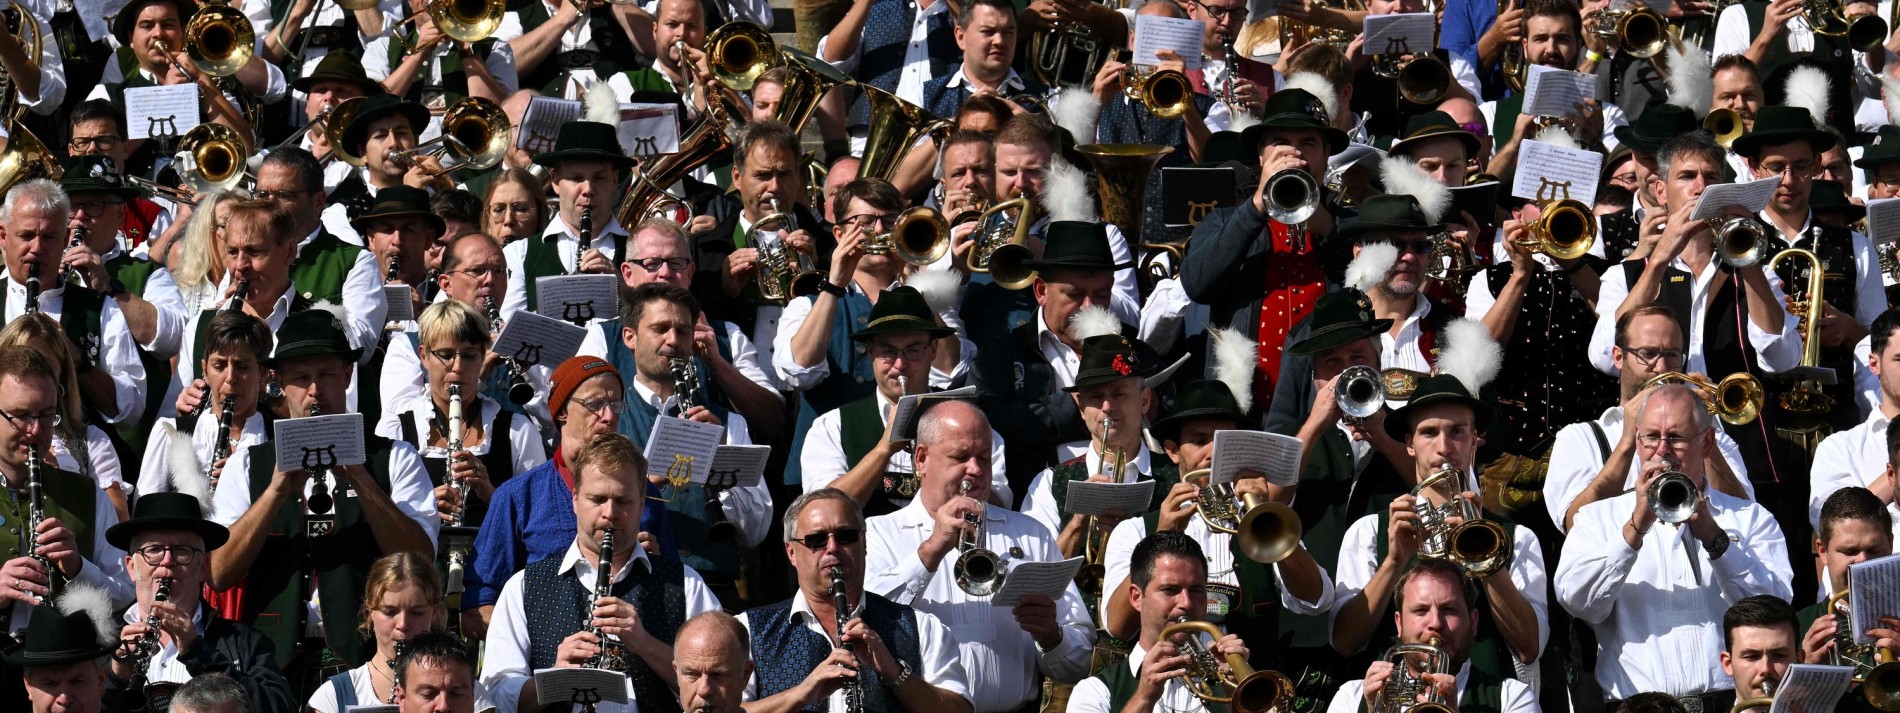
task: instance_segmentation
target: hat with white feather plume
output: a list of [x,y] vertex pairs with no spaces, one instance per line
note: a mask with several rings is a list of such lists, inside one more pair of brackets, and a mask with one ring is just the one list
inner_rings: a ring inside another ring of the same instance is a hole
[[1474,428],[1481,434],[1486,431],[1494,416],[1493,409],[1476,395],[1499,374],[1504,350],[1481,322],[1460,318],[1447,323],[1437,339],[1442,344],[1433,374],[1420,380],[1405,406],[1396,410],[1385,419],[1385,428],[1388,435],[1401,442],[1407,441],[1413,426],[1413,417],[1425,406],[1443,403],[1463,403],[1472,411]]
[[570,122],[562,125],[556,137],[553,151],[535,155],[534,160],[538,165],[551,166],[564,160],[603,161],[623,169],[630,168],[636,162],[623,149],[619,140],[620,104],[613,90],[604,82],[597,82],[590,86],[583,100],[583,120]]
[[1070,392],[1131,377],[1148,377],[1164,366],[1152,348],[1136,339],[1122,334],[1123,323],[1104,307],[1088,305],[1071,316],[1069,324],[1070,336],[1081,343],[1082,347],[1074,385],[1063,390]]
[[118,648],[119,627],[114,625],[111,618],[112,604],[105,591],[96,585],[76,581],[67,583],[58,597],[50,603],[32,608],[29,623],[18,644],[0,653],[0,660],[23,668],[46,667],[100,660]]
[[1417,202],[1427,222],[1433,224],[1442,223],[1446,214],[1452,206],[1453,196],[1450,188],[1422,170],[1409,156],[1392,155],[1382,160],[1381,166],[1384,187],[1387,194],[1411,196]]

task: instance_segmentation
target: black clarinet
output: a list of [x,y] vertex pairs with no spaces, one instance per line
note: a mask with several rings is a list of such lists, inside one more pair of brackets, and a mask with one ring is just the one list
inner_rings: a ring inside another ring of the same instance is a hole
[[[155,608],[148,611],[145,619],[148,629],[127,657],[135,670],[130,690],[139,691],[141,695],[131,697],[133,704],[140,706],[135,709],[141,711],[156,709],[159,697],[169,698],[171,693],[177,689],[175,685],[153,685],[148,681],[151,661],[161,649],[159,638],[163,621]],[[152,600],[153,605],[169,601],[173,578],[158,578]]]
[[233,293],[231,298],[225,308],[226,311],[241,311],[243,307],[249,288],[249,279],[241,279],[238,283],[236,288]]
[[591,244],[593,237],[593,219],[591,206],[586,206],[581,209],[579,229],[581,234],[577,247],[573,273],[577,274],[581,272],[582,259],[585,251]]
[[589,668],[624,672],[628,670],[628,659],[618,644],[613,644],[599,627],[591,626],[593,607],[600,599],[611,596],[614,546],[612,528],[603,528],[599,548],[599,565],[597,569],[596,584],[587,612],[583,614],[584,622],[589,623],[586,629],[596,637],[599,644],[599,651],[589,663]]
[[[312,490],[307,500],[307,504],[310,512],[319,515],[327,515],[331,511],[334,502],[327,479],[327,468],[318,467],[312,470],[311,474],[312,482]],[[307,416],[317,416],[322,415],[322,408],[320,404],[313,403],[308,406]]]
[[[392,676],[395,676],[407,646],[406,640],[397,640],[392,642],[393,650],[393,657],[387,661]],[[390,694],[385,703],[391,705],[397,704],[397,694],[399,690],[398,686],[392,685]]]
[[[67,246],[68,250],[84,245],[89,232],[87,228],[76,224],[70,231],[70,237]],[[62,278],[65,283],[84,288],[88,286],[84,277],[76,268],[66,264]]]
[[28,264],[28,274],[25,284],[26,297],[24,309],[24,314],[37,314],[40,310],[38,300],[41,289],[41,282],[37,265]]
[[398,279],[401,259],[400,249],[389,255],[385,279],[385,283],[393,283]]
[[491,294],[483,297],[483,305],[485,314],[489,323],[491,337],[498,337],[504,327],[504,323],[499,313],[499,305]]
[[[221,411],[218,423],[218,437],[215,443],[211,462],[215,464],[229,457],[233,446],[233,440],[230,433],[234,424],[235,402],[235,396],[228,395],[221,400]],[[214,492],[221,476],[221,469],[212,472],[210,481],[211,487]]]
[[[840,566],[829,569],[830,585],[830,596],[834,609],[838,647],[855,652],[853,647],[843,641],[843,630],[850,619],[848,600],[845,581],[845,574]],[[863,710],[861,679],[852,679],[845,684],[846,696],[846,710],[850,713],[857,713]]]
[[37,527],[48,518],[44,508],[43,481],[41,461],[41,452],[38,446],[29,446],[29,460],[27,466],[27,483],[29,506],[26,525],[21,538],[26,554],[44,567],[48,580],[48,594],[39,597],[41,605],[57,598],[64,585],[64,576],[52,559],[37,553]]

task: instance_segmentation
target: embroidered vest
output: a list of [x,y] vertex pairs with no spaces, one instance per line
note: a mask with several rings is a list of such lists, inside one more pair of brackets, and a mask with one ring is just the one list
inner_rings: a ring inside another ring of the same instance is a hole
[[[1495,616],[1480,616],[1476,633],[1469,654],[1474,674],[1481,673],[1496,677],[1515,677],[1515,671],[1511,653],[1496,625]],[[1387,536],[1389,511],[1377,512],[1377,528],[1374,540],[1374,556],[1377,561],[1383,561],[1387,554],[1388,542]],[[1382,613],[1376,618],[1379,623],[1371,638],[1372,642],[1397,641],[1397,630],[1392,618]],[[1516,524],[1493,513],[1486,513],[1486,518],[1502,526],[1505,534],[1504,541],[1508,545],[1514,542]],[[1481,588],[1474,587],[1466,590],[1475,596],[1472,602],[1473,609],[1489,614],[1488,599]]]
[[[486,469],[492,486],[499,487],[514,475],[514,456],[510,428],[514,414],[499,408],[485,435],[488,440],[489,452],[476,457]],[[441,486],[447,477],[448,461],[446,457],[425,454],[421,459],[433,486]],[[488,508],[488,502],[471,492],[465,524],[470,527],[478,527],[482,522]],[[404,441],[413,444],[424,443],[415,421],[416,411],[399,415],[398,420]],[[465,404],[479,409],[481,401],[473,400]]]
[[[840,445],[847,468],[854,467],[885,438],[885,428],[883,418],[879,411],[878,396],[874,395],[848,403],[838,409],[840,432]],[[901,507],[892,500],[889,490],[882,481],[878,487],[874,487],[863,509],[867,518],[894,512]]]
[[[553,668],[560,642],[584,627],[590,613],[595,582],[579,582],[574,571],[560,572],[564,556],[549,556],[526,567],[522,582],[523,601],[535,604],[524,607],[529,643],[530,669]],[[671,645],[685,619],[684,566],[671,560],[647,557],[648,566],[629,565],[625,576],[609,588],[613,596],[632,603],[638,611],[642,627],[657,640]],[[678,713],[681,708],[666,682],[636,656],[631,656],[628,674],[632,679],[635,696],[643,713]]]
[[[42,463],[42,504],[47,518],[58,518],[75,536],[75,546],[86,559],[91,559],[95,550],[95,530],[96,494],[100,486],[92,479]],[[0,497],[0,555],[10,560],[22,553],[22,536],[32,539],[26,517],[30,508],[28,492],[24,487],[15,493],[10,488],[7,496]]]
[[[755,661],[772,662],[756,671],[759,700],[796,687],[829,656],[833,644],[822,635],[812,631],[801,621],[791,616],[791,600],[749,610],[746,615],[751,635],[752,656]],[[913,672],[922,672],[921,645],[912,608],[891,602],[876,594],[865,592],[860,617],[880,637],[895,656],[909,664]],[[860,667],[863,696],[863,710],[875,713],[899,713],[905,709],[870,666]],[[827,704],[821,700],[816,706],[804,710],[827,711]]]
[[[871,362],[864,343],[851,339],[850,335],[867,324],[873,305],[868,297],[858,291],[850,291],[838,304],[828,342],[826,356],[830,374],[812,389],[799,393],[799,411],[790,451],[794,454],[802,453],[805,438],[819,414],[873,394],[875,390]],[[802,469],[798,457],[789,458],[784,473],[786,485],[802,483]],[[814,296],[794,299],[814,300]]]

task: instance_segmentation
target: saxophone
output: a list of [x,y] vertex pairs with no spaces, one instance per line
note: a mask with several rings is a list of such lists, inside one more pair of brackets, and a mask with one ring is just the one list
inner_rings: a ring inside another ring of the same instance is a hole
[[[836,631],[839,646],[848,650],[853,650],[849,644],[843,642],[843,630],[850,619],[849,607],[844,572],[840,566],[829,569],[830,586],[829,593],[834,608]],[[851,679],[845,684],[846,698],[846,710],[850,713],[858,713],[863,710],[863,689],[861,679]]]
[[[448,384],[449,393],[447,446],[449,453],[445,471],[452,474],[456,454],[463,450],[463,404],[460,384]],[[458,541],[448,546],[445,591],[450,594],[458,594],[465,590],[463,581],[469,553],[468,548]],[[457,509],[448,522],[449,528],[465,528],[469,504],[470,487],[466,480],[456,479],[451,486],[456,495]]]
[[38,598],[42,605],[57,598],[64,585],[64,576],[53,561],[48,557],[37,553],[37,527],[48,518],[44,508],[43,479],[40,450],[38,446],[29,446],[29,458],[27,466],[27,484],[29,503],[27,526],[23,528],[21,542],[27,556],[38,562],[44,567],[48,580],[48,593]]
[[[215,464],[228,458],[232,452],[233,440],[230,434],[234,424],[235,400],[235,395],[227,395],[220,401],[221,411],[218,423],[218,438],[215,443],[211,462]],[[212,473],[210,481],[212,490],[216,489],[221,473],[221,469]]]
[[[602,530],[599,548],[599,565],[597,569],[596,584],[588,612],[583,621],[592,622],[592,606],[603,598],[611,596],[613,566],[612,559],[614,550],[613,529],[609,527]],[[587,664],[589,668],[625,672],[629,669],[626,653],[617,643],[610,642],[598,626],[589,626],[586,630],[597,638],[600,652]]]

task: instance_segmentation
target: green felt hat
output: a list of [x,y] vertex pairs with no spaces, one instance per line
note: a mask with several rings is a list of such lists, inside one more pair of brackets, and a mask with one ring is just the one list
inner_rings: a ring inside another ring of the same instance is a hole
[[938,323],[935,314],[922,294],[916,288],[906,285],[898,285],[884,291],[870,313],[866,325],[850,335],[853,340],[863,341],[880,334],[924,332],[934,339],[954,335],[955,331]]
[[1089,387],[1110,383],[1127,377],[1146,377],[1156,373],[1161,366],[1158,356],[1152,349],[1137,339],[1117,334],[1091,336],[1084,340],[1074,386],[1063,388],[1068,392],[1077,392]]
[[1374,337],[1390,329],[1393,320],[1375,318],[1369,298],[1360,290],[1348,287],[1325,294],[1316,300],[1306,337],[1288,347],[1287,352],[1298,355],[1313,355],[1357,341]]

